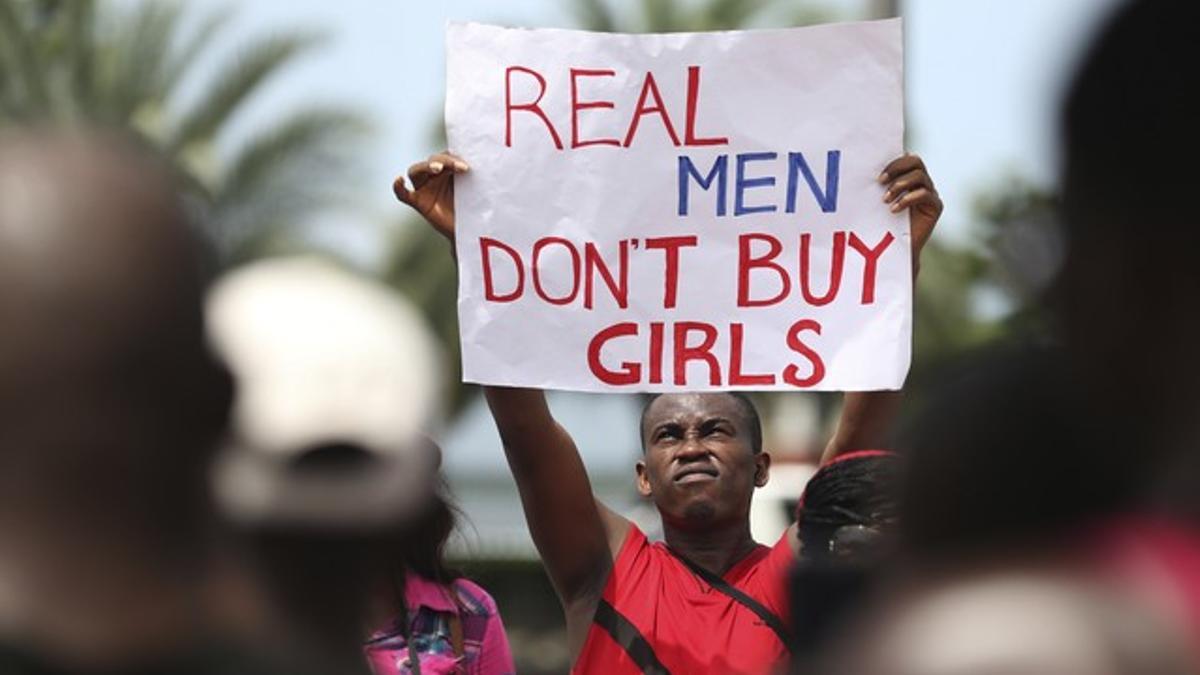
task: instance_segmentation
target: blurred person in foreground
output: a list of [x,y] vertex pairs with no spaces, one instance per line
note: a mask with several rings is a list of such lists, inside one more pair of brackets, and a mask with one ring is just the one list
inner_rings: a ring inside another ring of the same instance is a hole
[[[574,673],[676,672],[762,673],[786,663],[789,647],[787,574],[802,550],[794,525],[771,548],[755,542],[749,533],[749,509],[754,490],[769,480],[770,454],[763,449],[761,423],[751,399],[738,392],[657,395],[648,402],[640,420],[643,457],[636,465],[636,486],[641,496],[653,499],[663,521],[666,542],[652,543],[635,525],[596,500],[574,441],[552,416],[542,391],[491,386],[483,388],[520,493],[531,534],[564,609]],[[942,203],[920,157],[906,155],[881,168],[880,193],[893,212],[910,213],[914,268],[942,210]],[[398,198],[415,209],[449,240],[454,238],[453,176],[469,170],[463,159],[442,153],[410,167],[411,190],[401,176],[393,186]],[[898,404],[899,392],[846,393],[841,420],[825,454],[831,458],[852,450],[878,447]]]
[[[1200,377],[1200,296],[1200,270],[1192,253],[1200,249],[1200,221],[1191,198],[1193,165],[1200,152],[1200,67],[1193,52],[1200,39],[1200,4],[1144,0],[1123,5],[1092,46],[1068,93],[1063,119],[1065,170],[1062,182],[1068,253],[1061,279],[1061,312],[1073,377],[1080,382],[1089,415],[1107,421],[1108,444],[1102,452],[1149,486],[1148,495],[1129,514],[1098,525],[1090,543],[1104,570],[1182,629],[1193,649],[1193,668],[1200,673],[1200,403],[1195,384]],[[1100,165],[1125,168],[1120,189],[1113,189],[1112,175]]]
[[456,523],[440,470],[440,452],[424,434],[436,417],[439,356],[421,316],[389,289],[314,258],[264,260],[231,273],[217,282],[208,303],[212,340],[239,380],[233,431],[214,474],[219,503],[239,531],[266,595],[265,639],[331,672],[366,672],[368,665],[379,675],[456,672],[491,675],[515,672],[496,604],[484,590],[447,568],[443,551]]
[[0,673],[23,675],[33,673],[241,673],[271,672],[222,635],[211,614],[208,591],[213,554],[207,476],[212,450],[226,420],[232,385],[205,345],[202,317],[203,281],[200,248],[182,211],[167,167],[121,137],[81,131],[10,130],[0,133],[0,553]]
[[1065,161],[1062,183],[1067,257],[1052,301],[1063,332],[1061,350],[1026,349],[986,356],[944,392],[916,436],[902,514],[903,541],[914,571],[847,642],[851,646],[835,653],[845,661],[826,672],[935,673],[1200,673],[1200,416],[1195,381],[1200,375],[1200,315],[1195,312],[1200,273],[1191,259],[1200,242],[1190,197],[1191,164],[1200,153],[1200,72],[1192,52],[1200,39],[1200,7],[1193,3],[1143,0],[1121,4],[1089,49],[1067,93],[1062,126]]
[[[846,620],[821,636],[831,644],[815,645],[818,656],[796,672],[830,675],[964,675],[983,673],[1002,675],[1179,675],[1196,672],[1185,626],[1159,603],[1164,586],[1154,595],[1144,594],[1126,573],[1115,573],[1111,546],[1098,546],[1123,510],[1133,509],[1135,488],[1104,469],[1103,455],[1088,463],[1086,454],[1103,452],[1102,426],[1085,414],[1062,369],[1061,353],[1005,350],[966,365],[955,380],[941,388],[926,414],[919,417],[901,482],[897,542],[899,556],[869,584],[866,612],[846,611]],[[1134,556],[1145,566],[1135,576],[1164,583],[1153,557]]]

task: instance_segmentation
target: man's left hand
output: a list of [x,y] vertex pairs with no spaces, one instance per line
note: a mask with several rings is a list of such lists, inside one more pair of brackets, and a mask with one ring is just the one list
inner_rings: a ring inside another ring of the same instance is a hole
[[921,158],[914,154],[906,154],[888,163],[878,181],[886,187],[883,199],[893,213],[898,213],[905,209],[909,209],[912,244],[912,255],[914,274],[919,267],[920,253],[930,237],[943,211],[944,205]]

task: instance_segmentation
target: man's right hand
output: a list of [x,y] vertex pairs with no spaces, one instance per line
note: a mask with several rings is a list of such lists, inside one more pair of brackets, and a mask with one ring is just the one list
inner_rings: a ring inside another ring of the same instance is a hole
[[469,171],[469,165],[461,159],[447,152],[431,155],[427,160],[412,165],[408,171],[408,179],[413,184],[410,190],[403,175],[394,180],[393,189],[396,197],[419,213],[441,234],[453,243],[455,232],[454,188],[454,176]]

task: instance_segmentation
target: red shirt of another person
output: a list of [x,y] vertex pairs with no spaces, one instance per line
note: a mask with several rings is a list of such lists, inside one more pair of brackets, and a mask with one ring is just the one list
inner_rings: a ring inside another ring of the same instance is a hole
[[[663,542],[651,543],[637,527],[632,525],[606,584],[602,598],[635,627],[653,651],[659,662],[671,673],[765,674],[778,670],[787,660],[787,649],[771,627],[741,603],[709,585],[672,554]],[[723,575],[723,579],[732,587],[748,595],[787,623],[787,577],[795,557],[784,534],[773,548],[760,545]],[[572,672],[577,675],[634,675],[643,671],[605,629],[593,622]]]

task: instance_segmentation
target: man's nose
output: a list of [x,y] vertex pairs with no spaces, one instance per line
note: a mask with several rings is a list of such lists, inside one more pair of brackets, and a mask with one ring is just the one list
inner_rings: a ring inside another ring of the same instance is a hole
[[706,459],[709,455],[708,450],[704,447],[699,438],[690,435],[679,447],[675,457],[676,461],[684,463]]

